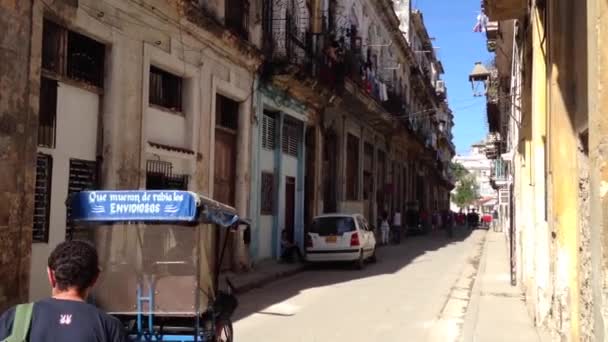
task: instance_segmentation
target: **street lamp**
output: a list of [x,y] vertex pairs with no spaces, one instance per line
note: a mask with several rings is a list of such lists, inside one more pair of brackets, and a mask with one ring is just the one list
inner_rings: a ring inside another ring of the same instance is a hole
[[[476,62],[474,68],[469,76],[469,80],[471,83],[474,97],[480,97],[486,95],[488,89],[489,81],[491,74],[484,65],[480,62]],[[483,92],[480,91],[480,87],[483,87]]]

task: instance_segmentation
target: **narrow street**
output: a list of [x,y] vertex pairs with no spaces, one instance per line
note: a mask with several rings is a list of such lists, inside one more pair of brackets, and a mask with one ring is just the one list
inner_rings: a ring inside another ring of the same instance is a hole
[[454,239],[448,240],[443,231],[423,236],[410,237],[400,245],[380,248],[378,252],[378,262],[367,266],[362,272],[342,265],[329,265],[318,267],[245,294],[239,298],[241,305],[235,317],[236,338],[240,341],[397,341],[455,341],[461,336],[463,324],[482,250],[487,231],[459,229]]

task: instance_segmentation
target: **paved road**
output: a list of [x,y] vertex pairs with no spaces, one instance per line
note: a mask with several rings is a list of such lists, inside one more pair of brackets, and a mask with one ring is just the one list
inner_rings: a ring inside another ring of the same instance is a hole
[[409,238],[400,245],[381,248],[378,252],[378,263],[369,265],[362,272],[338,265],[325,266],[307,271],[244,294],[239,298],[240,308],[236,314],[235,340],[239,342],[300,342],[415,341],[456,341],[461,334],[462,324],[466,310],[486,231],[467,232],[463,229],[458,231],[455,238],[450,241],[441,233]]

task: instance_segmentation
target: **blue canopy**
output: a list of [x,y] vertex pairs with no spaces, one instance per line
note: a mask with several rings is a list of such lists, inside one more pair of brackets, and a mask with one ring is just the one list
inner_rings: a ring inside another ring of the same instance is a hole
[[187,223],[197,222],[212,223],[228,227],[238,222],[239,218],[234,208],[213,200],[207,197],[192,192],[167,190],[130,190],[128,191],[85,191],[74,194],[70,199],[70,203],[72,210],[72,219],[76,222],[97,222],[101,223],[126,222],[137,222],[160,223],[164,222]]

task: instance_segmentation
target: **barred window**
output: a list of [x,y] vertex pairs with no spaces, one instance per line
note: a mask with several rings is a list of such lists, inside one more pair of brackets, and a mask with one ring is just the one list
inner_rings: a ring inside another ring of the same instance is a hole
[[49,235],[49,224],[50,214],[51,192],[52,170],[52,156],[40,153],[37,155],[36,176],[34,203],[33,232],[33,242],[47,243]]
[[103,87],[104,66],[105,54],[105,45],[90,38],[67,29],[48,20],[44,20],[43,25],[42,66],[43,70],[53,73],[56,76],[63,76],[73,80],[80,81],[101,88]]
[[267,114],[264,114],[262,120],[262,147],[265,149],[272,150],[275,148],[275,144],[276,124],[275,119],[271,116]]
[[[96,161],[91,161],[76,159],[70,159],[69,167],[68,196],[78,192],[98,189],[98,165]],[[66,239],[72,239],[76,231],[72,219],[71,206],[67,205],[66,224]]]
[[273,215],[274,211],[274,182],[275,182],[273,173],[267,172],[262,172],[261,185],[261,215]]
[[173,174],[173,165],[169,162],[155,160],[147,160],[146,177],[146,189],[151,190],[188,190],[189,175],[181,174]]

